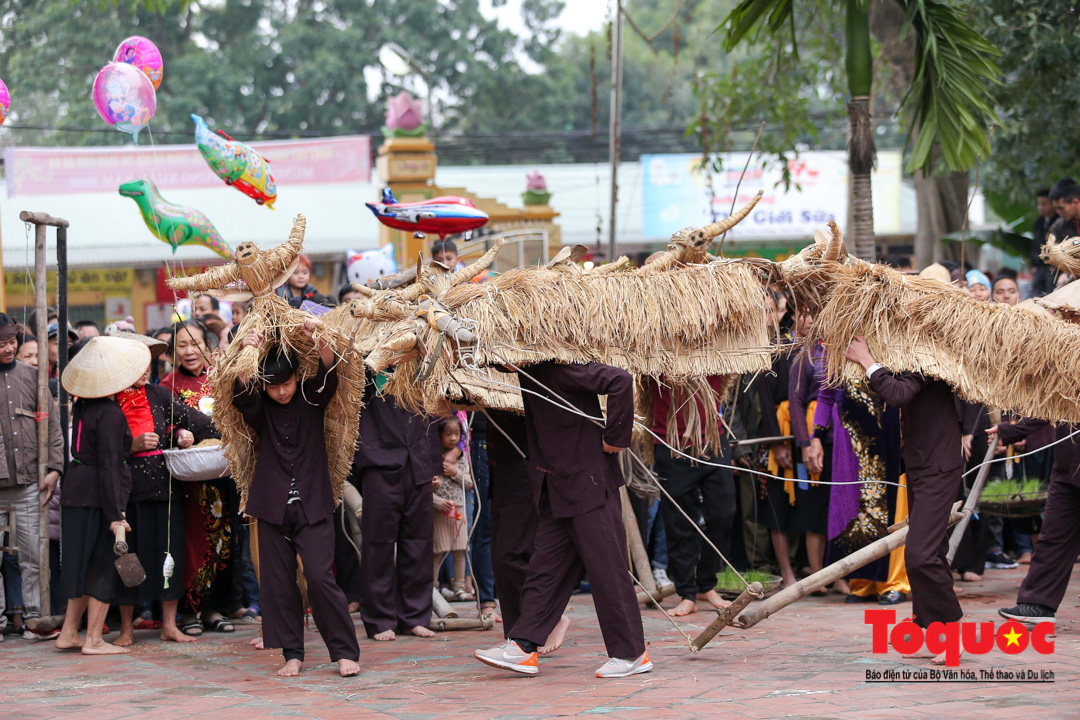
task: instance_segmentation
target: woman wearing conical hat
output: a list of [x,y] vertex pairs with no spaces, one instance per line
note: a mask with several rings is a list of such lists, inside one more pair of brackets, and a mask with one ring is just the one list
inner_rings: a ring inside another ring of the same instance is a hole
[[[101,636],[106,613],[120,592],[120,581],[114,562],[114,535],[119,528],[131,529],[123,516],[131,488],[131,477],[126,462],[132,443],[132,435],[116,397],[117,393],[129,387],[146,371],[152,357],[145,344],[119,338],[94,337],[68,364],[62,376],[63,387],[76,399],[73,406],[71,452],[74,460],[64,480],[61,504],[63,535],[60,591],[68,601],[64,625],[55,645],[59,649],[79,649],[86,655],[127,654],[127,649],[106,643]],[[88,611],[86,640],[80,640],[78,632],[82,616]]]
[[172,482],[162,449],[174,446],[184,448],[203,440],[220,436],[208,417],[185,404],[165,387],[148,383],[151,370],[168,343],[131,332],[117,331],[114,335],[146,344],[151,350],[151,360],[142,376],[116,396],[134,438],[127,464],[132,476],[132,488],[127,507],[126,518],[133,527],[127,538],[130,551],[138,556],[148,578],[139,588],[124,588],[118,601],[121,613],[121,631],[115,645],[128,646],[133,643],[133,616],[135,604],[160,602],[162,606],[161,640],[191,643],[195,638],[182,633],[176,623],[179,602],[185,594],[184,580],[186,564],[185,526],[180,483]]

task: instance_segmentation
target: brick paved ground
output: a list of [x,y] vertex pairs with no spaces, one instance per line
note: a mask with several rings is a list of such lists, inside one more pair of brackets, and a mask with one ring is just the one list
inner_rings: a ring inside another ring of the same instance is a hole
[[[999,652],[966,660],[962,667],[1051,670],[1057,679],[1053,684],[986,683],[910,684],[866,682],[866,670],[928,668],[930,663],[871,654],[870,628],[862,624],[864,606],[842,604],[839,597],[808,598],[748,631],[728,631],[699,655],[691,656],[681,635],[655,610],[646,612],[646,633],[656,668],[653,673],[620,680],[598,680],[592,673],[604,660],[602,641],[588,596],[573,598],[571,638],[559,655],[541,661],[541,675],[530,679],[486,668],[470,658],[472,649],[496,644],[497,632],[447,632],[430,641],[410,637],[387,645],[361,640],[363,673],[357,678],[337,678],[317,634],[308,634],[308,662],[300,679],[278,679],[271,674],[280,662],[280,653],[254,650],[247,645],[258,629],[244,626],[232,635],[211,635],[190,646],[157,642],[155,632],[139,632],[134,653],[119,659],[90,658],[56,651],[50,645],[9,638],[0,647],[0,715],[7,720],[76,717],[109,720],[120,718],[204,718],[218,720],[282,717],[427,719],[540,718],[592,715],[614,718],[751,718],[804,717],[879,720],[923,718],[1024,718],[1034,720],[1080,717],[1080,573],[1077,569],[1059,617],[1055,654],[1006,656]],[[988,571],[983,583],[965,584],[964,608],[970,620],[997,620],[994,608],[1012,604],[1024,569]],[[692,634],[710,618],[703,611],[681,627]],[[897,607],[910,613],[910,603]]]

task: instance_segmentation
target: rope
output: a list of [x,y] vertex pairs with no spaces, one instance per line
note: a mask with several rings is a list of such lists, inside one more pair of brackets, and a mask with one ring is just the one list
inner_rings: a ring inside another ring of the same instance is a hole
[[687,634],[660,604],[660,601],[656,599],[631,571],[628,571],[635,584],[645,592],[654,606],[658,608],[677,631],[682,634],[687,643],[689,649],[693,651],[692,643],[694,638]]

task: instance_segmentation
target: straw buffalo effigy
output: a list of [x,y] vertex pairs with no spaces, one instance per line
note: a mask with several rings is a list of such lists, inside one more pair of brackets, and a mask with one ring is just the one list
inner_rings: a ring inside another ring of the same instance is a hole
[[888,370],[917,372],[948,382],[963,398],[992,407],[1051,421],[1080,422],[1080,386],[1074,380],[1080,372],[1080,327],[1005,304],[978,302],[958,289],[935,280],[906,275],[882,265],[866,263],[846,255],[840,230],[832,223],[832,234],[818,232],[816,243],[779,265],[779,273],[798,301],[817,310],[816,318],[809,342],[822,341],[829,349],[827,373],[835,382],[846,374],[853,377],[864,371],[844,359],[841,352],[856,335],[865,337],[876,360]]
[[[600,362],[622,368],[641,378],[661,379],[681,396],[698,396],[709,414],[714,412],[718,400],[703,380],[712,375],[730,376],[769,370],[771,357],[761,269],[753,264],[709,259],[708,243],[747,216],[757,199],[729,218],[703,228],[676,233],[665,256],[644,268],[629,270],[623,261],[586,272],[576,264],[574,251],[567,249],[545,266],[514,269],[482,284],[469,282],[490,265],[501,247],[501,240],[479,260],[455,273],[434,263],[418,267],[414,284],[382,291],[359,287],[365,298],[353,301],[349,308],[359,340],[358,348],[372,372],[397,367],[385,388],[405,406],[427,412],[471,396],[482,404],[493,396],[497,404],[511,374],[503,372],[545,361],[572,363]],[[697,418],[690,425],[708,429],[707,445],[719,444],[715,424]],[[696,403],[672,402],[691,416],[697,412]],[[341,309],[326,316],[348,329]]]
[[303,216],[297,216],[288,242],[264,252],[250,242],[238,245],[233,262],[212,268],[197,276],[170,279],[167,284],[176,291],[205,292],[235,298],[251,297],[251,311],[237,329],[237,339],[255,330],[265,338],[262,348],[246,347],[236,341],[223,352],[209,375],[214,401],[214,422],[222,434],[224,450],[241,497],[241,509],[246,505],[259,443],[258,436],[250,429],[232,403],[235,381],[260,378],[260,361],[272,346],[279,345],[291,350],[300,360],[299,377],[306,380],[316,373],[318,365],[316,343],[322,336],[328,339],[338,359],[336,370],[340,384],[325,414],[326,447],[334,496],[340,502],[341,492],[352,463],[358,428],[359,409],[363,390],[363,364],[355,353],[353,338],[327,322],[311,338],[302,331],[303,319],[307,314],[293,308],[273,291],[295,270],[302,247],[306,224]]

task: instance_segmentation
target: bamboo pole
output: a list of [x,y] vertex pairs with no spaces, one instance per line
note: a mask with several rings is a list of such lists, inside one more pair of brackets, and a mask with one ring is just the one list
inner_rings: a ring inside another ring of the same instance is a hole
[[990,468],[990,462],[993,458],[999,443],[998,435],[994,435],[990,442],[982,464],[962,509],[963,518],[956,524],[950,537],[947,559],[951,566],[957,552],[963,536],[977,505],[978,500],[985,485]]
[[632,561],[639,581],[644,588],[655,596],[657,589],[651,566],[629,498],[626,486],[620,488],[620,494],[622,502],[622,509],[623,523]]
[[659,588],[652,594],[652,598],[644,591],[637,593],[637,601],[639,605],[651,603],[653,598],[658,602],[663,599],[675,594],[676,590],[674,584],[668,583]]
[[454,619],[459,617],[457,613],[441,594],[437,588],[432,587],[433,611],[439,618]]
[[[747,629],[819,588],[843,578],[851,572],[889,554],[906,543],[909,527],[905,526],[898,530],[858,550],[842,559],[799,581],[751,608],[737,617],[732,626]],[[959,522],[963,516],[958,510],[960,503],[956,502],[953,507],[949,525]]]
[[480,618],[432,618],[428,625],[429,629],[437,632],[459,630],[474,629],[489,630],[493,628],[495,624],[494,618],[490,617]]
[[697,653],[724,628],[731,624],[737,615],[744,610],[753,599],[761,599],[764,595],[762,586],[760,582],[754,581],[726,608],[717,610],[718,616],[696,637],[691,641],[690,646],[693,653]]

